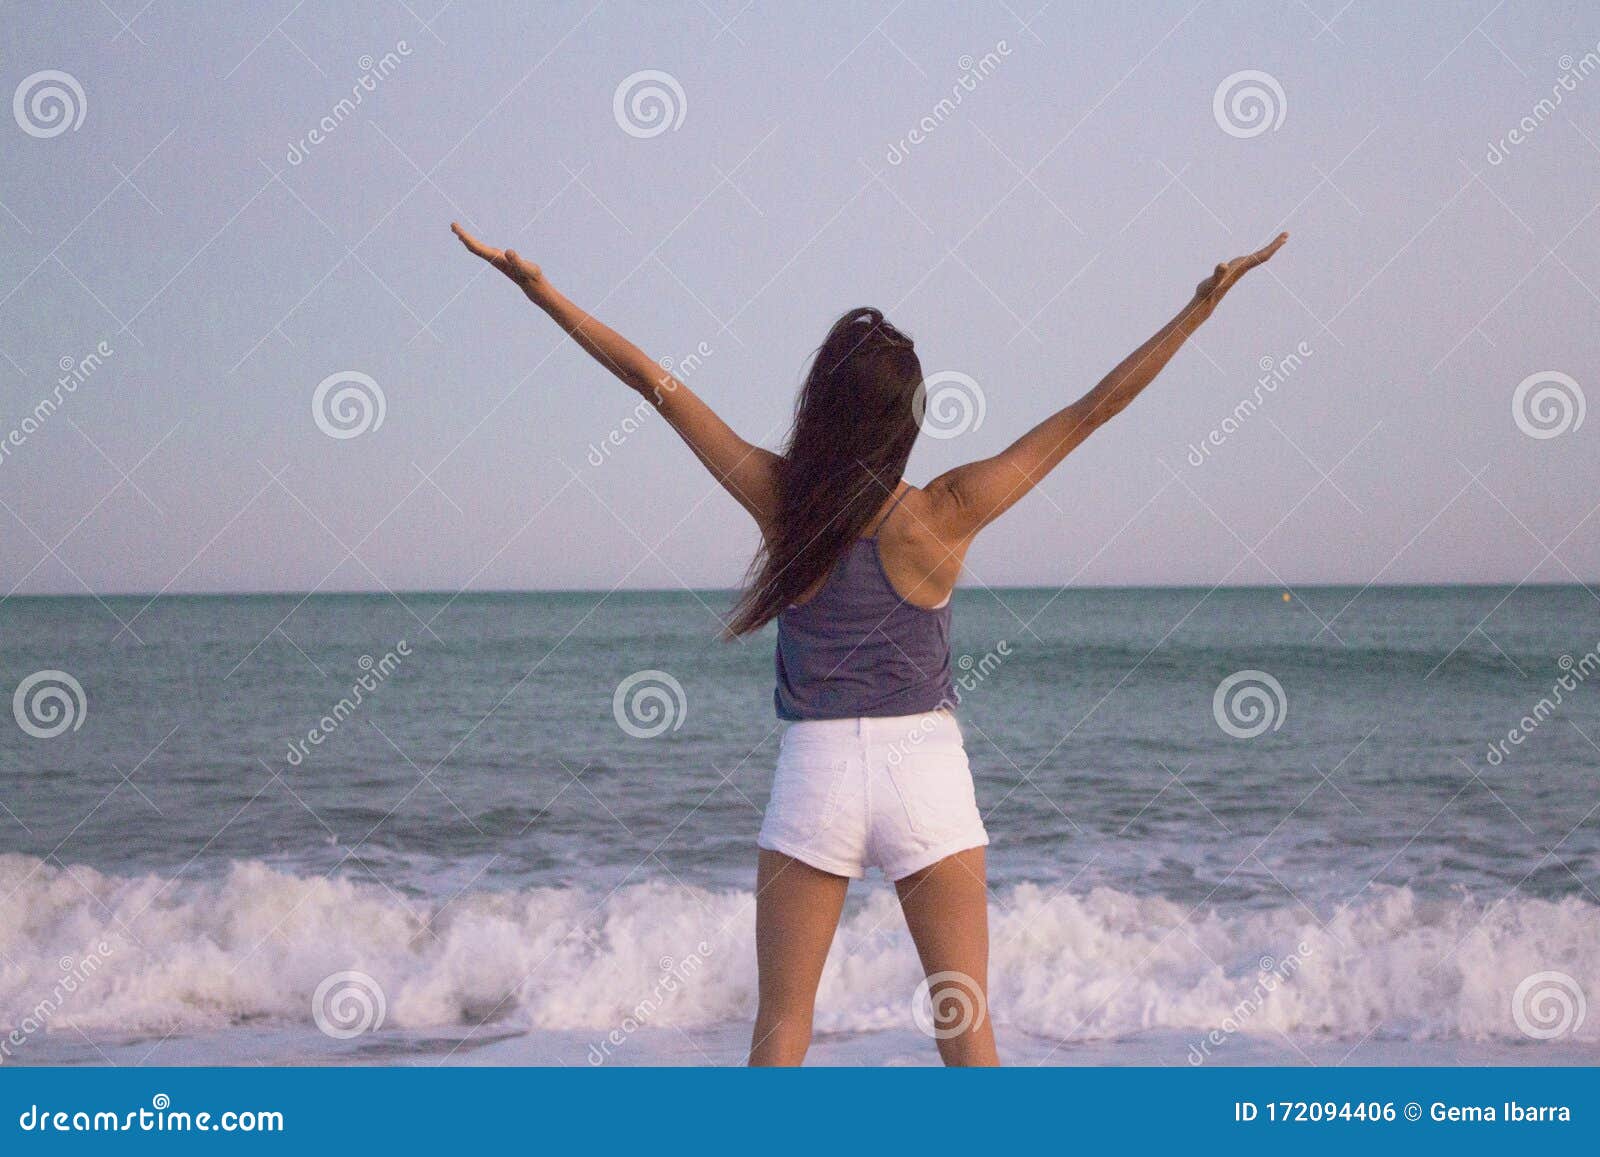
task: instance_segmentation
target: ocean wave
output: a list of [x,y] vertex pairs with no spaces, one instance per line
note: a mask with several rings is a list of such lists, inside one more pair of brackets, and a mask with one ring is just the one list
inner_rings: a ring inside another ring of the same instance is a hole
[[[314,997],[337,974],[359,974],[376,986],[385,1027],[407,1029],[496,1024],[509,1029],[611,1031],[633,1025],[703,1027],[749,1018],[754,1012],[753,896],[658,881],[631,884],[612,892],[546,887],[421,900],[375,884],[295,875],[255,862],[237,862],[218,880],[111,876],[83,867],[60,868],[25,855],[0,855],[0,1030],[124,1034],[215,1031],[242,1024],[315,1024]],[[1531,977],[1554,973],[1593,990],[1600,951],[1600,907],[1574,900],[1423,898],[1404,888],[1367,891],[1353,903],[1316,915],[1303,906],[1232,912],[1100,888],[1080,894],[1025,884],[993,895],[991,1009],[997,1021],[1036,1035],[1069,1040],[1117,1039],[1148,1031],[1320,1034],[1337,1038],[1527,1040],[1550,1010],[1528,986]],[[846,914],[822,981],[816,1016],[819,1032],[909,1027],[920,971],[891,892],[877,888]],[[1577,1040],[1600,1040],[1600,1017],[1565,1027]]]

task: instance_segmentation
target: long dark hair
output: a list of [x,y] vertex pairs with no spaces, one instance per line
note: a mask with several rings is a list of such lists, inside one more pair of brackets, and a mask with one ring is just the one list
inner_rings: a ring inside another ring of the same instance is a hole
[[861,306],[841,316],[818,349],[797,400],[795,418],[779,471],[779,512],[775,526],[752,562],[748,582],[726,633],[732,638],[758,630],[812,588],[862,533],[898,485],[919,430],[915,401],[923,374],[912,341],[885,320],[880,310]]

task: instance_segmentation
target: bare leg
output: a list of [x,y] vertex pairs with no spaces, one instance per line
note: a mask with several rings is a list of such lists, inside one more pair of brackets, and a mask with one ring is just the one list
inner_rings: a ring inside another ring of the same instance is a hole
[[758,863],[756,937],[759,983],[759,1005],[749,1058],[750,1065],[799,1065],[810,1044],[815,995],[847,892],[849,879],[822,871],[781,853],[761,848]]
[[930,985],[938,1049],[947,1066],[993,1066],[999,1064],[987,1002],[988,931],[985,848],[979,847],[959,852],[896,882],[904,915],[927,977],[942,977]]

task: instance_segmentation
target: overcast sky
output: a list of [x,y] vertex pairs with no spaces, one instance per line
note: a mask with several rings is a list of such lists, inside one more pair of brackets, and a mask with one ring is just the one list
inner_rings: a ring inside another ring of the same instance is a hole
[[[1594,580],[1600,570],[1600,415],[1577,424],[1582,392],[1600,389],[1600,12],[1592,4],[1386,3],[1068,5],[1064,3],[668,4],[279,3],[246,6],[116,0],[7,6],[0,56],[0,95],[15,94],[0,151],[0,592],[727,586],[740,577],[755,531],[658,419],[631,430],[635,399],[450,237],[452,217],[541,263],[552,282],[657,356],[688,362],[692,385],[749,439],[778,445],[809,353],[844,308],[874,303],[917,339],[925,370],[983,398],[982,424],[918,446],[911,481],[992,452],[1087,388],[1178,308],[1212,264],[1290,229],[1291,244],[1236,292],[1151,389],[981,539],[969,559],[972,580],[998,585]],[[383,411],[328,413],[341,388],[373,396]],[[1289,368],[1260,390],[1263,361]],[[88,366],[67,390],[61,365]]]

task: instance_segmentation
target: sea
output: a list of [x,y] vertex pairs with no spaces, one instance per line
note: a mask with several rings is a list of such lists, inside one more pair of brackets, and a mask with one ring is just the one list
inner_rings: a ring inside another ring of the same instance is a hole
[[[0,836],[0,1064],[726,1065],[742,1063],[755,1007],[754,846],[782,727],[772,711],[772,630],[735,643],[720,640],[729,591],[9,597],[0,609]],[[1600,833],[1600,593],[1578,586],[1521,586],[958,590],[954,623],[961,721],[990,838],[991,1016],[1004,1062],[1022,1064],[1595,1064],[1600,1054]],[[875,874],[854,886],[819,989],[811,1064],[936,1064],[916,959],[891,885]]]

